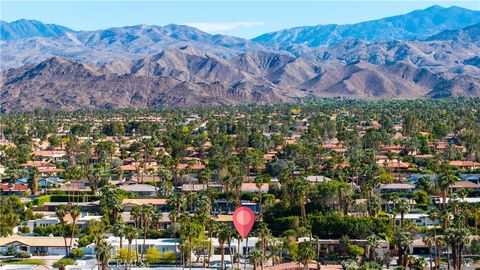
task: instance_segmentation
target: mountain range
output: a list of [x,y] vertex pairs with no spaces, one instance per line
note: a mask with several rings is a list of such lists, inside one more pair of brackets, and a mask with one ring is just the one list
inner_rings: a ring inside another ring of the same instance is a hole
[[212,35],[191,27],[179,25],[156,26],[142,25],[113,28],[95,31],[77,31],[58,25],[28,20],[21,20],[9,23],[1,21],[0,110],[5,112],[38,109],[71,110],[82,108],[141,108],[171,106],[219,105],[248,103],[292,102],[301,98],[341,96],[356,98],[400,98],[480,96],[480,12],[456,7],[445,8],[435,6],[403,15],[350,25],[326,25],[288,29],[260,36],[251,40],[222,35]]

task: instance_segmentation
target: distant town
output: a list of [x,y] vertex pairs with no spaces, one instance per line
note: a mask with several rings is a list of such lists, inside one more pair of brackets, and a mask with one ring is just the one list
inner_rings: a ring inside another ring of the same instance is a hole
[[[480,100],[476,98],[359,101],[340,98],[330,98],[292,104],[256,105],[150,110],[101,110],[66,112],[42,111],[27,113],[0,114],[0,269],[182,269],[186,268],[276,270],[305,269],[449,269],[478,269],[480,265]],[[233,224],[233,212],[242,205],[255,213],[254,226],[246,237],[240,237]]]

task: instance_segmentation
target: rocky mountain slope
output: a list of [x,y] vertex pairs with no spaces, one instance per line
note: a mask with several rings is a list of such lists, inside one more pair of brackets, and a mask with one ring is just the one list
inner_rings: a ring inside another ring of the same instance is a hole
[[[167,49],[155,55],[133,60],[117,60],[98,66],[59,57],[52,58],[37,64],[29,64],[3,73],[1,79],[0,105],[3,111],[30,110],[36,108],[47,109],[106,108],[139,108],[169,106],[189,106],[249,103],[263,103],[293,101],[306,97],[348,96],[358,98],[416,98],[421,97],[480,96],[480,67],[473,65],[465,65],[464,61],[471,61],[480,54],[480,47],[470,42],[470,36],[466,42],[460,38],[449,40],[367,42],[359,40],[351,40],[327,47],[317,49],[298,57],[279,52],[256,51],[243,53],[227,58],[223,58],[206,50],[202,50],[189,46]],[[470,28],[461,31],[474,31]]]

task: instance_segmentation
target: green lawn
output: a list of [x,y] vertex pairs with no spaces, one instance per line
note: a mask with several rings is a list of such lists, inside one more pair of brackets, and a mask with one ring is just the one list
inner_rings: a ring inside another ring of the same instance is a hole
[[18,260],[4,261],[0,262],[0,264],[20,264],[37,265],[45,265],[45,261],[44,261],[40,259],[21,259],[23,260]]

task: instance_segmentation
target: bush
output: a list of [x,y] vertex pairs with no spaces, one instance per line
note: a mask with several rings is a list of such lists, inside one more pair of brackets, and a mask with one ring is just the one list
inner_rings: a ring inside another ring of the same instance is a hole
[[83,257],[84,255],[83,249],[81,248],[76,248],[72,250],[70,254],[70,257],[74,259],[78,259]]
[[80,247],[84,247],[92,243],[94,238],[94,235],[93,235],[90,234],[86,235],[82,237],[78,240],[78,246]]
[[348,254],[352,257],[358,257],[363,255],[364,253],[364,248],[361,247],[357,245],[349,245],[348,248]]
[[148,230],[147,233],[147,238],[150,239],[157,239],[162,238],[164,237],[164,233],[163,231],[155,230]]
[[46,195],[38,197],[33,200],[33,203],[40,207],[44,205],[46,202],[50,202],[51,200],[51,195]]
[[63,258],[59,260],[52,264],[54,265],[51,265],[55,268],[60,268],[61,266],[74,265],[75,265],[75,260],[70,258]]
[[175,262],[176,258],[176,256],[175,252],[171,251],[165,251],[161,256],[161,261],[167,263]]
[[148,248],[145,254],[145,261],[150,264],[154,263],[158,263],[161,259],[161,254],[159,250],[154,247],[149,247],[151,248]]
[[129,255],[128,248],[124,247],[122,247],[119,251],[118,256],[117,254],[117,259],[122,260],[122,262],[131,262],[135,260],[137,255],[136,256],[136,252],[134,249],[130,250],[130,254]]
[[29,252],[19,250],[19,251],[16,252],[16,257],[19,258],[29,258],[30,256],[31,255],[27,253]]
[[30,228],[27,226],[21,226],[18,228],[19,232],[20,232],[24,234],[30,233]]
[[47,196],[51,196],[50,202],[68,202],[70,196],[70,200],[74,201],[78,201],[83,202],[81,201],[86,201],[90,202],[100,200],[102,196],[98,195],[76,195],[58,194],[52,194],[54,195],[49,195]]

